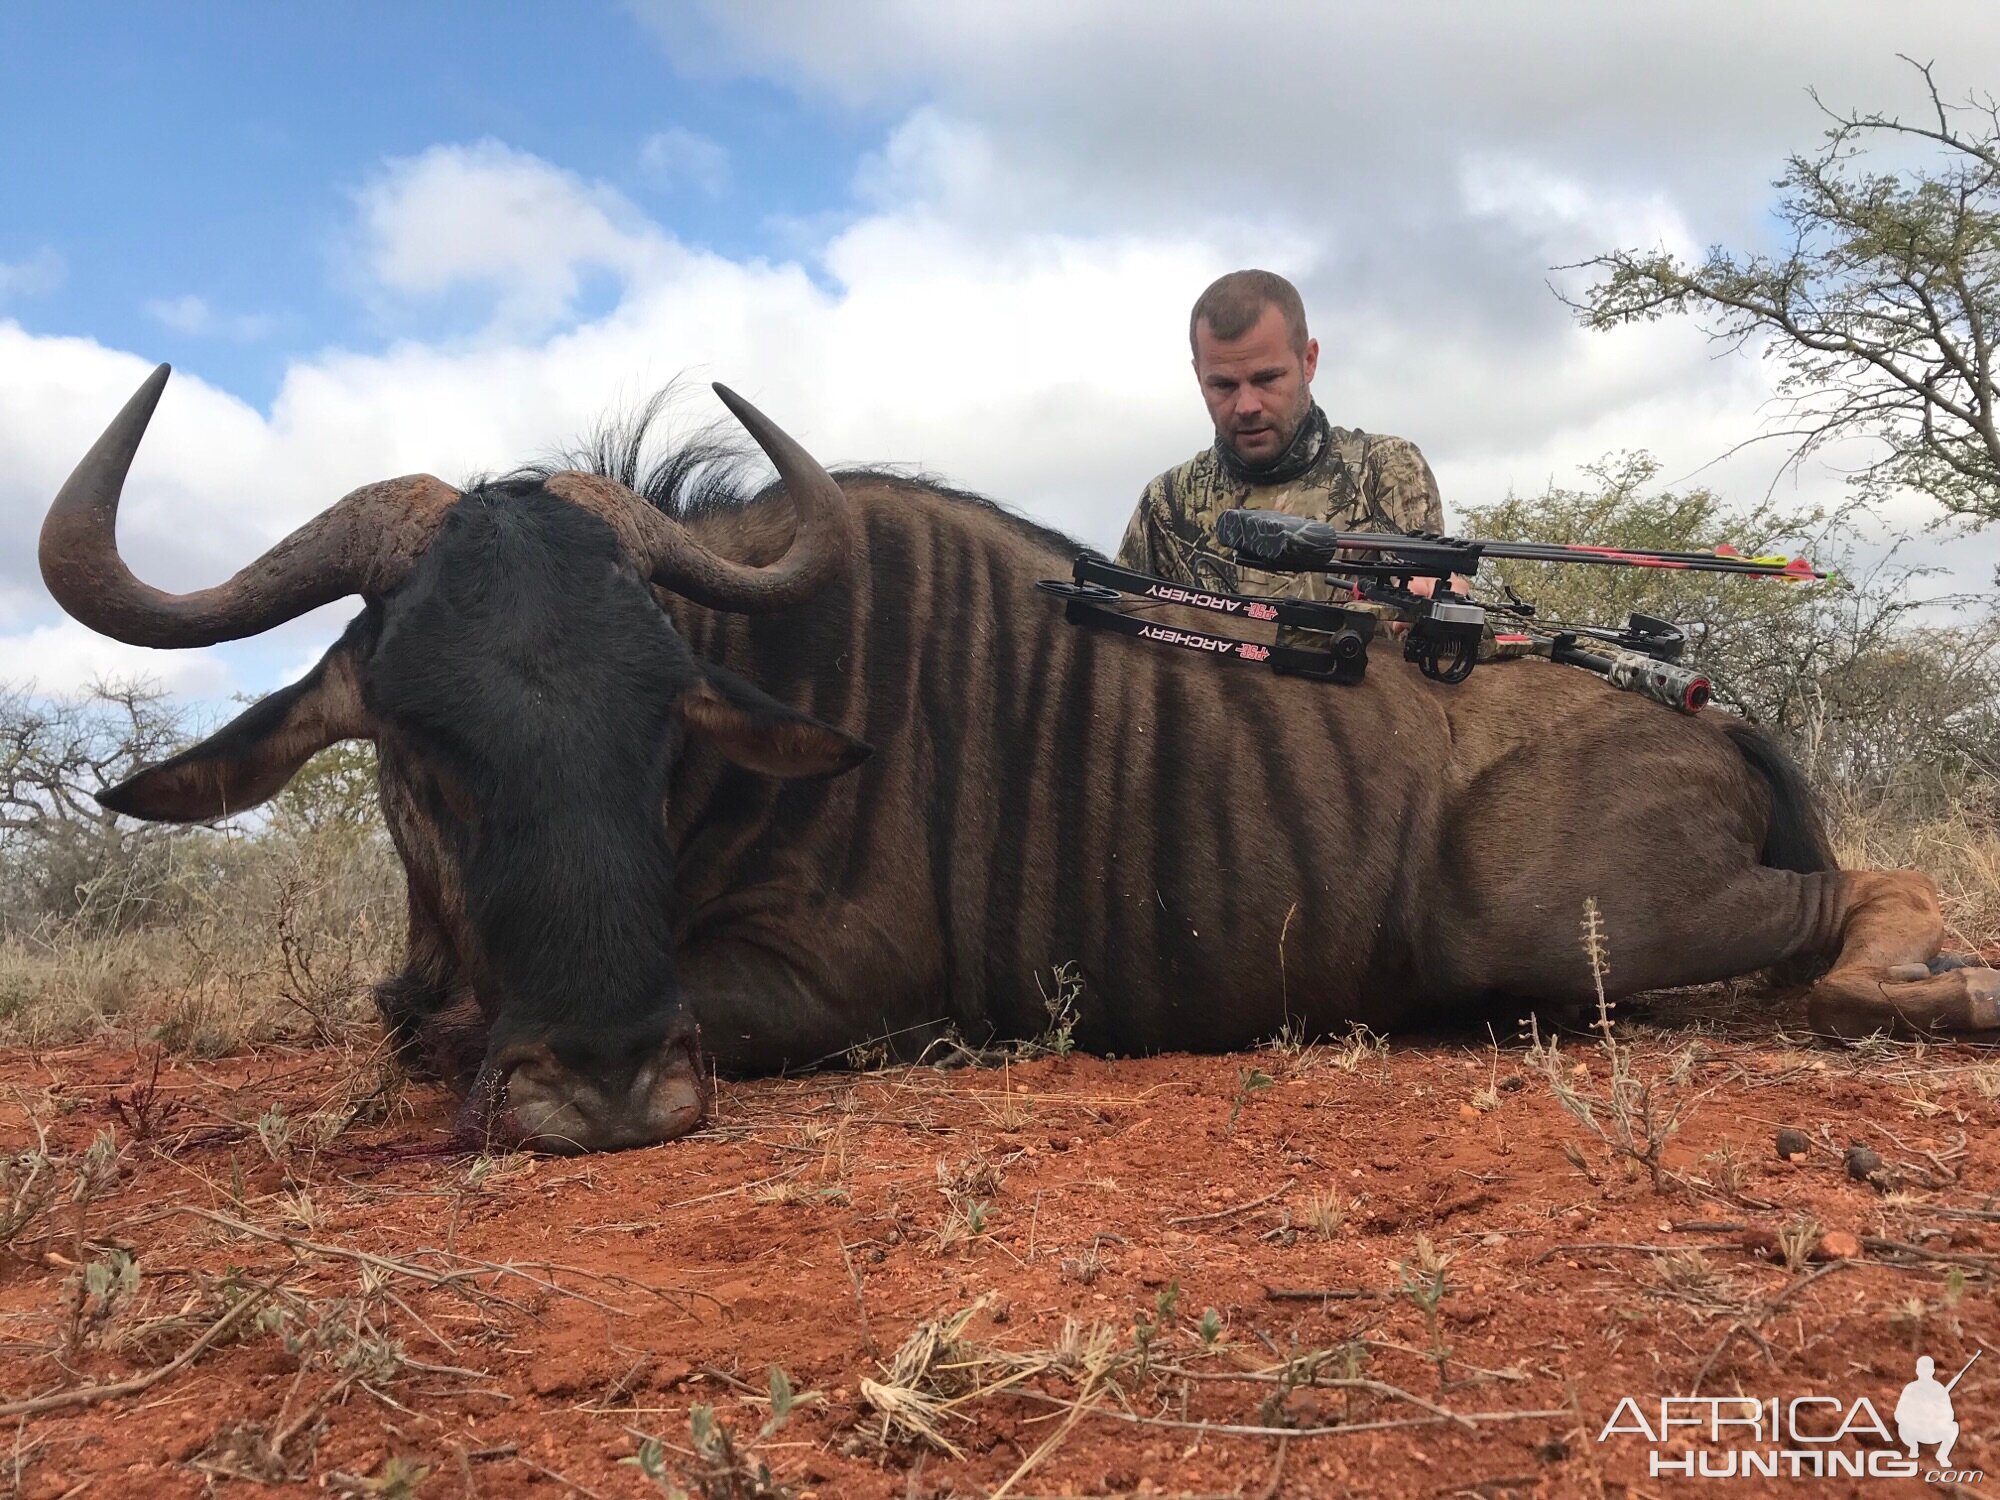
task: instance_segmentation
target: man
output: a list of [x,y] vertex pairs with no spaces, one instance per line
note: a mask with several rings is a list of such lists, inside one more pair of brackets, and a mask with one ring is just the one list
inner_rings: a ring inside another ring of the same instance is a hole
[[1300,296],[1289,281],[1265,270],[1241,270],[1218,278],[1196,301],[1189,321],[1193,364],[1216,434],[1213,446],[1147,485],[1115,559],[1127,568],[1188,584],[1228,592],[1324,600],[1340,593],[1323,574],[1271,573],[1239,564],[1214,541],[1215,519],[1230,508],[1264,508],[1324,521],[1344,530],[1441,533],[1443,512],[1435,479],[1419,450],[1405,439],[1332,426],[1311,395],[1319,344],[1308,333]]

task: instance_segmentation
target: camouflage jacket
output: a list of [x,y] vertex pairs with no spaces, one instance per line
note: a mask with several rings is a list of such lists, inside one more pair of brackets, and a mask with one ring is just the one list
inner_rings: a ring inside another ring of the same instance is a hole
[[1212,447],[1147,484],[1115,558],[1121,566],[1178,582],[1228,592],[1323,600],[1335,594],[1324,574],[1274,573],[1239,565],[1214,540],[1216,517],[1230,508],[1265,508],[1325,521],[1343,530],[1441,533],[1444,525],[1441,501],[1434,475],[1417,447],[1405,439],[1332,426],[1319,458],[1301,475],[1283,483],[1255,484],[1232,476]]

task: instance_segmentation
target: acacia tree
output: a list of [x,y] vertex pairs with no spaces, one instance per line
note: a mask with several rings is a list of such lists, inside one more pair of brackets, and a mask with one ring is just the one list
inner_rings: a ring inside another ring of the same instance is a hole
[[[1882,455],[1855,476],[1869,494],[1903,486],[1930,496],[1950,515],[1979,524],[2000,518],[2000,395],[1995,386],[1996,341],[2000,339],[2000,106],[1990,94],[1947,105],[1928,66],[1906,58],[1924,76],[1932,113],[1922,120],[1824,110],[1833,122],[1817,155],[1790,157],[1777,212],[1791,233],[1783,252],[1740,256],[1716,247],[1698,266],[1661,251],[1620,250],[1567,267],[1604,273],[1573,306],[1586,326],[1605,329],[1675,313],[1702,318],[1715,338],[1738,344],[1762,338],[1765,355],[1784,366],[1777,390],[1788,416],[1777,436],[1797,439],[1792,464],[1835,438],[1866,436],[1882,444]],[[1899,172],[1867,170],[1871,150],[1914,150],[1924,158]]]
[[1519,495],[1467,512],[1468,530],[1481,537],[1708,551],[1725,542],[1751,553],[1804,551],[1835,574],[1824,582],[1776,582],[1672,570],[1595,568],[1503,560],[1482,566],[1479,579],[1533,601],[1545,626],[1565,621],[1616,622],[1635,611],[1673,620],[1687,628],[1687,661],[1712,677],[1719,699],[1783,736],[1820,784],[1926,811],[1970,779],[1991,787],[2000,770],[2000,612],[1965,594],[1920,598],[1912,586],[1927,575],[1888,556],[1857,568],[1840,510],[1729,506],[1713,491],[1659,489],[1657,463],[1646,454],[1624,454],[1586,467],[1587,485]]
[[45,916],[103,926],[127,925],[149,916],[166,874],[169,831],[160,826],[123,820],[97,803],[92,793],[176,751],[187,739],[188,720],[155,683],[115,681],[96,684],[88,697],[78,700],[45,699],[19,689],[0,690],[0,932],[28,927]]

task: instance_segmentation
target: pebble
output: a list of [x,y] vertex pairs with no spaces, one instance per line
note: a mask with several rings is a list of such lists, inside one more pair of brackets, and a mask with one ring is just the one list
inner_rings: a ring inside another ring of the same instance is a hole
[[1883,1158],[1876,1152],[1865,1145],[1853,1144],[1846,1149],[1844,1156],[1845,1169],[1848,1176],[1856,1181],[1871,1182],[1876,1174],[1881,1171],[1884,1165]]
[[1857,1237],[1853,1233],[1842,1230],[1833,1230],[1821,1235],[1811,1253],[1811,1259],[1818,1261],[1827,1261],[1859,1258],[1863,1250]]
[[1795,1128],[1787,1127],[1779,1130],[1776,1137],[1777,1154],[1782,1160],[1795,1161],[1804,1160],[1811,1152],[1811,1140],[1804,1132]]

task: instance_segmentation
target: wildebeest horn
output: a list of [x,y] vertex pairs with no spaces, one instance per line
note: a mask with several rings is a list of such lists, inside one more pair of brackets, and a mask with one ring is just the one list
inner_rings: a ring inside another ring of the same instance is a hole
[[143,584],[130,572],[116,549],[116,518],[124,481],[171,370],[162,363],[145,381],[75,469],[52,503],[40,534],[39,559],[46,586],[65,611],[92,630],[129,644],[165,648],[198,647],[258,634],[345,594],[383,592],[395,585],[433,535],[446,507],[459,497],[451,487],[428,475],[408,476],[358,488],[287,537],[220,586],[179,596]]
[[771,461],[796,513],[792,543],[780,557],[762,566],[737,562],[710,551],[681,526],[649,505],[640,504],[654,581],[702,604],[735,612],[758,612],[786,608],[808,597],[840,573],[850,547],[851,525],[846,499],[838,485],[804,449],[752,405],[723,385],[712,387]]

